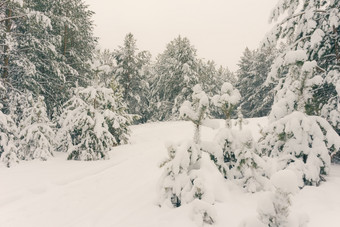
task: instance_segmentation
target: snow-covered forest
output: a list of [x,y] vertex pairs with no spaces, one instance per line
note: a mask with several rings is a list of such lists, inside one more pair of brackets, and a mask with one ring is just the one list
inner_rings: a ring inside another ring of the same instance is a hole
[[171,40],[159,55],[153,57],[149,50],[139,50],[137,37],[129,32],[115,50],[101,49],[94,34],[93,13],[83,0],[0,0],[0,222],[0,226],[227,226],[254,227],[300,227],[339,226],[337,215],[340,211],[340,71],[340,0],[278,0],[270,15],[272,27],[255,49],[246,48],[239,60],[237,71],[198,56],[198,51],[188,38],[180,35]]

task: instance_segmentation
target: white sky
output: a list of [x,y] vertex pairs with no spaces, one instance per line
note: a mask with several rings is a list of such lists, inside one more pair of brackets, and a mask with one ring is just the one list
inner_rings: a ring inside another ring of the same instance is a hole
[[141,50],[149,50],[154,57],[165,50],[167,44],[179,35],[187,37],[198,51],[198,56],[207,60],[213,60],[220,65],[227,66],[232,70],[236,70],[239,59],[246,46],[252,49],[256,49],[267,31],[272,27],[268,23],[269,13],[277,1],[275,0],[85,0],[86,3],[90,5],[90,9],[96,13],[93,18],[96,25],[95,30],[95,35],[100,37],[99,45],[103,48],[114,49],[121,45],[126,34],[132,32],[137,40],[137,47]]

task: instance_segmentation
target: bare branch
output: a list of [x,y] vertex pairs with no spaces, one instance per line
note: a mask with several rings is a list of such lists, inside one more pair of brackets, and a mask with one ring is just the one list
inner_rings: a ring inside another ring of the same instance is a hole
[[5,18],[0,20],[0,23],[5,21],[8,20],[16,19],[21,18],[26,16],[28,15],[21,15],[19,16],[14,16]]

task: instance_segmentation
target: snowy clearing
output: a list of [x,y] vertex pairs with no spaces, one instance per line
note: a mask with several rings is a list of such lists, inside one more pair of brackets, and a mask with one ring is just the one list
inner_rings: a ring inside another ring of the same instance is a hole
[[[188,204],[176,209],[162,208],[157,207],[158,183],[162,170],[157,166],[167,156],[164,144],[168,141],[174,142],[193,138],[193,128],[190,122],[166,122],[132,126],[130,144],[117,147],[109,152],[110,160],[104,161],[83,162],[77,161],[65,161],[67,154],[57,153],[55,158],[45,162],[39,161],[22,162],[13,168],[0,167],[0,227],[14,227],[18,226],[32,227],[59,226],[68,227],[106,226],[119,227],[168,227],[172,226],[195,227],[196,225],[190,217],[190,208]],[[310,217],[308,227],[337,227],[340,210],[340,166],[333,165],[326,182],[319,187],[306,187],[294,196],[291,210],[295,215],[306,214]],[[265,192],[253,194],[245,193],[238,186],[226,181],[217,174],[212,163],[203,164],[212,175],[208,182],[213,182],[213,186],[217,199],[216,207],[218,218],[214,226],[218,227],[227,226],[239,226],[244,220],[256,218],[258,201],[265,196]],[[255,138],[259,137],[259,124],[263,126],[267,124],[267,118],[248,119],[249,124],[244,127],[251,129]],[[203,126],[202,140],[210,140],[214,137],[215,131]],[[225,123],[219,120],[221,126]]]

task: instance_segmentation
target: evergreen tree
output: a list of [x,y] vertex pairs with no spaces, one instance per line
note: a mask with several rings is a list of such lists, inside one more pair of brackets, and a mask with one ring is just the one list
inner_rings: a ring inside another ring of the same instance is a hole
[[198,84],[199,80],[197,72],[197,62],[196,49],[192,46],[187,38],[183,38],[179,36],[168,44],[166,50],[158,56],[155,65],[155,77],[152,82],[152,93],[154,108],[153,120],[165,120],[174,119],[179,117],[179,109],[183,102],[189,98],[192,92],[191,88]]
[[[0,101],[0,162],[4,164],[5,166],[10,167],[15,164],[19,162],[18,158],[17,157],[17,132],[18,134],[17,128],[14,122],[9,115],[4,114],[2,111],[2,104]],[[3,85],[1,79],[0,82],[0,94],[1,94],[5,91],[5,87]]]
[[238,65],[239,67],[238,72],[237,70],[238,81],[236,85],[241,94],[242,98],[240,105],[244,111],[245,117],[258,117],[267,116],[270,110],[274,97],[274,84],[265,84],[265,82],[274,58],[276,54],[276,50],[271,47],[267,48],[261,48],[251,52],[247,47],[245,50]]
[[238,90],[234,88],[232,84],[225,82],[222,86],[221,88],[220,95],[216,95],[212,98],[213,104],[221,110],[225,118],[226,126],[227,128],[231,128],[231,119],[232,113],[235,108],[235,107],[239,102],[241,98],[241,96]]
[[201,143],[200,142],[200,128],[206,116],[207,109],[209,105],[209,99],[205,92],[202,89],[200,85],[195,85],[193,89],[193,93],[192,96],[193,101],[192,102],[188,101],[185,101],[182,105],[180,109],[180,116],[185,119],[191,121],[195,126],[194,142],[197,144]]
[[[274,19],[283,13],[287,12],[286,18],[276,26],[272,33],[266,39],[272,43],[276,43],[279,38],[285,38],[288,42],[286,48],[275,60],[267,80],[279,79],[279,83],[276,87],[276,93],[273,106],[269,116],[270,124],[264,132],[264,136],[261,140],[262,154],[272,157],[278,158],[282,163],[277,168],[282,169],[288,168],[295,171],[301,180],[302,184],[311,185],[319,185],[329,171],[330,159],[329,153],[333,153],[339,151],[340,147],[340,138],[327,122],[322,117],[306,115],[313,114],[309,105],[316,106],[313,102],[315,95],[315,87],[319,87],[325,85],[330,78],[331,72],[337,69],[336,63],[331,61],[329,66],[325,69],[321,69],[320,60],[315,58],[314,52],[316,51],[322,56],[321,46],[320,42],[325,38],[321,33],[324,23],[328,24],[338,20],[333,19],[329,21],[325,20],[324,16],[338,10],[335,2],[329,1],[324,1],[330,4],[320,5],[318,1],[294,1],[289,4],[280,1],[275,8],[272,16]],[[301,8],[297,7],[303,3]]]
[[[87,8],[81,0],[63,1],[38,0],[16,1],[3,1],[0,12],[5,19],[0,23],[0,30],[4,31],[1,40],[1,44],[2,50],[0,64],[2,77],[6,79],[9,83],[11,88],[22,92],[26,90],[36,94],[44,95],[50,117],[54,108],[59,109],[62,104],[68,98],[69,88],[75,86],[76,81],[83,84],[90,75],[90,70],[88,62],[91,59],[96,39],[93,36],[93,25],[91,19],[92,12],[87,10]],[[72,24],[72,29],[68,29],[67,24]],[[66,35],[65,30],[68,38],[61,38]],[[61,95],[55,96],[56,92]]]
[[251,132],[242,128],[242,124],[244,123],[243,116],[240,110],[240,106],[238,109],[238,118],[236,123],[239,127],[239,130],[232,128],[230,117],[235,107],[241,98],[239,92],[229,83],[224,83],[221,90],[221,95],[217,95],[213,97],[214,104],[221,109],[225,116],[226,120],[225,128],[219,130],[214,141],[214,146],[207,147],[206,150],[210,155],[211,160],[214,162],[218,169],[226,179],[234,180],[249,192],[255,192],[264,189],[266,182],[264,175],[264,162],[259,155],[258,149],[251,134]]
[[[310,62],[310,74],[305,80],[301,80],[308,88],[309,97],[305,97],[304,110],[308,115],[317,115],[326,118],[337,131],[338,129],[340,112],[339,111],[339,94],[336,90],[336,87],[339,82],[340,69],[339,62],[340,57],[339,52],[340,33],[339,1],[333,1],[329,0],[321,1],[311,1],[299,0],[286,4],[282,0],[277,4],[272,13],[271,20],[276,21],[281,14],[287,13],[281,23],[277,23],[272,31],[266,38],[266,43],[275,44],[282,38],[287,39],[287,44],[283,52],[277,58],[274,63],[270,74],[268,80],[274,81],[284,77],[284,73],[290,71],[292,65],[301,65]],[[292,59],[292,55],[296,55],[299,54],[300,58]]]
[[98,83],[102,83],[105,87],[109,87],[111,83],[114,79],[114,70],[116,66],[116,63],[114,57],[114,53],[107,49],[104,50],[96,49],[94,56],[94,58],[92,64],[92,69],[94,72],[95,81],[96,80],[100,82]]
[[57,136],[60,138],[58,150],[68,152],[68,159],[81,160],[90,161],[88,160],[108,159],[107,153],[113,146],[127,142],[129,133],[128,125],[130,125],[132,120],[130,115],[126,114],[126,108],[122,100],[122,95],[117,85],[113,84],[113,88],[106,88],[99,85],[94,86],[90,86],[86,88],[79,87],[75,89],[74,96],[64,105],[64,111],[59,120],[60,129]]
[[47,115],[46,107],[43,96],[39,96],[35,98],[30,94],[28,94],[27,100],[29,104],[28,108],[25,108],[23,114],[23,118],[20,122],[20,131],[19,135],[20,141],[18,152],[18,157],[23,160],[27,160],[38,159],[45,161],[51,157],[53,157],[54,145],[55,134],[52,128],[53,127]]
[[145,123],[148,119],[148,114],[146,111],[148,108],[148,99],[149,85],[145,69],[150,63],[151,54],[147,51],[137,52],[138,50],[136,45],[136,41],[133,35],[130,33],[125,36],[124,45],[114,52],[114,56],[116,63],[114,70],[115,79],[122,86],[123,90],[123,97],[127,104],[128,110],[129,113],[139,115],[140,121]]
[[206,111],[209,104],[209,100],[207,96],[200,86],[196,85],[193,89],[192,102],[188,101],[184,102],[180,109],[181,116],[193,122],[195,126],[194,140],[185,142],[178,144],[171,144],[167,147],[169,156],[168,160],[161,164],[161,167],[164,167],[164,172],[161,178],[160,206],[166,205],[176,207],[189,203],[193,205],[193,213],[194,219],[197,224],[202,225],[205,223],[212,224],[215,222],[216,215],[212,205],[214,204],[214,196],[205,183],[201,168],[202,154],[200,136],[200,128],[206,115]]

